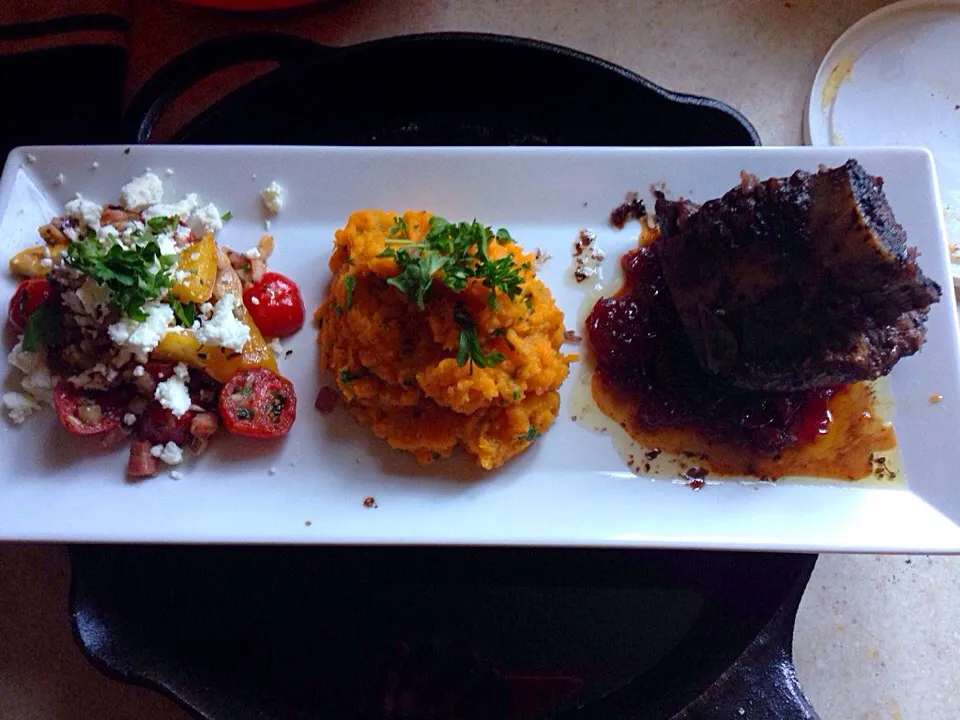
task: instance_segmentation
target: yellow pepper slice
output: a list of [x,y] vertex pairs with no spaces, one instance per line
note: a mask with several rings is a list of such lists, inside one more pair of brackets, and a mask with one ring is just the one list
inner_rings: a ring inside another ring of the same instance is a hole
[[278,368],[275,357],[247,311],[243,307],[241,319],[250,327],[250,337],[241,353],[216,346],[203,345],[189,332],[167,332],[153,352],[154,357],[172,362],[182,362],[187,365],[201,369],[217,381],[225,383],[242,368],[263,367],[278,373]]
[[186,248],[181,252],[176,271],[186,273],[182,280],[178,280],[172,287],[172,292],[179,301],[186,302],[202,303],[208,301],[212,294],[217,274],[217,248],[213,234],[207,233],[198,241]]
[[[9,262],[10,271],[15,274],[27,277],[37,277],[44,276],[49,273],[52,263],[43,263],[43,259],[59,257],[60,253],[66,249],[65,245],[38,245],[24,249],[12,256]],[[49,253],[44,252],[49,249]]]

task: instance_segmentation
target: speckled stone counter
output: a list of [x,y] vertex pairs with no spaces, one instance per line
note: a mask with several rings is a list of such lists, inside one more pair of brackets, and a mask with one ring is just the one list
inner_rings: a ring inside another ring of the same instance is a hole
[[[321,39],[332,44],[346,44],[387,35],[438,30],[474,30],[528,36],[571,46],[619,63],[671,89],[720,98],[741,110],[757,127],[765,144],[799,144],[804,100],[821,58],[835,38],[855,20],[885,3],[875,0],[774,0],[589,0],[344,0],[310,21],[322,25]],[[954,680],[960,676],[960,558],[845,556],[822,556],[801,605],[794,644],[800,681],[824,720],[954,720],[960,716],[960,696]],[[71,637],[66,610],[69,567],[62,546],[0,545],[0,717],[4,720],[182,720],[187,715],[169,701],[153,693],[107,680],[86,664]],[[152,13],[171,11],[162,0],[132,2],[141,21],[148,22]],[[278,31],[299,18],[280,15],[265,23]],[[176,5],[187,16],[200,11]]]

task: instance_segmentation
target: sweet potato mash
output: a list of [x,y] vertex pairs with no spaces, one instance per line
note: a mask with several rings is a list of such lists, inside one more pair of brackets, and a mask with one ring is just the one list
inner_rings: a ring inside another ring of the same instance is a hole
[[[332,372],[349,412],[394,448],[410,452],[423,464],[450,455],[459,444],[485,470],[498,467],[531,445],[551,424],[559,411],[558,388],[566,377],[571,357],[560,351],[564,336],[563,316],[546,287],[535,276],[534,260],[503,229],[496,232],[475,223],[454,225],[425,212],[408,211],[401,217],[379,210],[362,210],[351,215],[345,227],[335,233],[335,248],[329,263],[334,278],[317,314],[322,366]],[[470,231],[485,239],[466,248]]]

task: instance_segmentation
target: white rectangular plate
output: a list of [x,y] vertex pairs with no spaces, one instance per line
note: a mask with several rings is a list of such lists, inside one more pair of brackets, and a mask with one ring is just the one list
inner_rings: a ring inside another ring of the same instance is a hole
[[[960,419],[960,375],[956,316],[933,164],[926,151],[905,149],[797,148],[704,149],[191,147],[25,147],[10,154],[0,185],[0,255],[37,243],[36,229],[78,192],[102,203],[116,200],[120,186],[149,166],[164,179],[167,202],[192,192],[234,214],[218,239],[237,250],[253,246],[264,229],[258,191],[274,179],[287,188],[286,206],[271,226],[278,245],[270,266],[298,281],[309,310],[317,306],[325,289],[333,234],[357,208],[427,209],[451,219],[478,219],[495,227],[506,226],[526,249],[542,248],[553,256],[541,273],[573,327],[583,313],[585,290],[569,282],[571,248],[580,227],[595,228],[606,253],[605,272],[610,276],[621,254],[636,244],[636,230],[613,231],[605,220],[627,192],[664,182],[669,192],[699,201],[717,197],[738,183],[741,168],[767,178],[858,158],[870,173],[884,176],[887,195],[911,242],[922,251],[921,266],[945,290],[930,316],[928,341],[922,353],[900,363],[892,373],[893,417],[906,472],[907,486],[825,482],[761,484],[724,481],[695,492],[668,479],[653,481],[631,475],[608,436],[595,433],[571,420],[570,396],[578,377],[575,367],[563,389],[564,404],[555,425],[531,449],[498,471],[482,474],[457,459],[424,468],[378,441],[341,410],[323,417],[312,408],[318,387],[330,381],[318,372],[315,333],[309,325],[284,345],[295,352],[280,368],[296,384],[299,418],[284,442],[258,444],[219,436],[210,453],[180,468],[184,478],[176,482],[168,473],[135,485],[123,480],[126,450],[99,452],[94,443],[66,435],[49,412],[0,433],[0,538],[25,540],[260,543],[393,543],[718,548],[830,551],[960,552],[960,529],[946,517],[960,518],[960,496],[954,452]],[[9,297],[15,281],[7,275],[0,297]],[[367,496],[375,497],[376,508],[363,507]]]

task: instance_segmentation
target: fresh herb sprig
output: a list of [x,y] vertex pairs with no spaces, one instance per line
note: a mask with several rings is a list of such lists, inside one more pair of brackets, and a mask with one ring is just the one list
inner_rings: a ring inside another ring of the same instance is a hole
[[[400,269],[398,274],[386,282],[400,291],[422,311],[425,307],[425,298],[434,282],[438,281],[454,292],[463,292],[470,278],[477,278],[489,291],[486,303],[490,309],[496,309],[498,291],[513,301],[521,292],[524,278],[522,273],[530,268],[529,263],[517,264],[512,254],[495,260],[488,255],[491,240],[504,245],[513,241],[507,229],[494,230],[475,221],[451,223],[441,217],[433,216],[429,222],[429,230],[422,241],[414,242],[409,239],[405,221],[397,216],[388,233],[387,248],[378,256],[392,258]],[[484,351],[478,338],[474,321],[461,305],[454,312],[454,317],[460,328],[457,361],[461,367],[469,362],[482,368],[491,367],[503,361],[502,353]]]
[[115,243],[105,248],[91,231],[84,239],[70,243],[67,249],[66,263],[101,283],[111,291],[117,305],[130,318],[137,321],[144,321],[147,315],[142,308],[146,302],[160,297],[164,290],[172,286],[173,282],[169,272],[176,260],[176,255],[162,255],[160,246],[152,230],[141,232],[130,247]]
[[196,304],[192,302],[183,303],[171,294],[168,296],[167,300],[172,309],[177,320],[184,327],[191,328],[196,318]]

